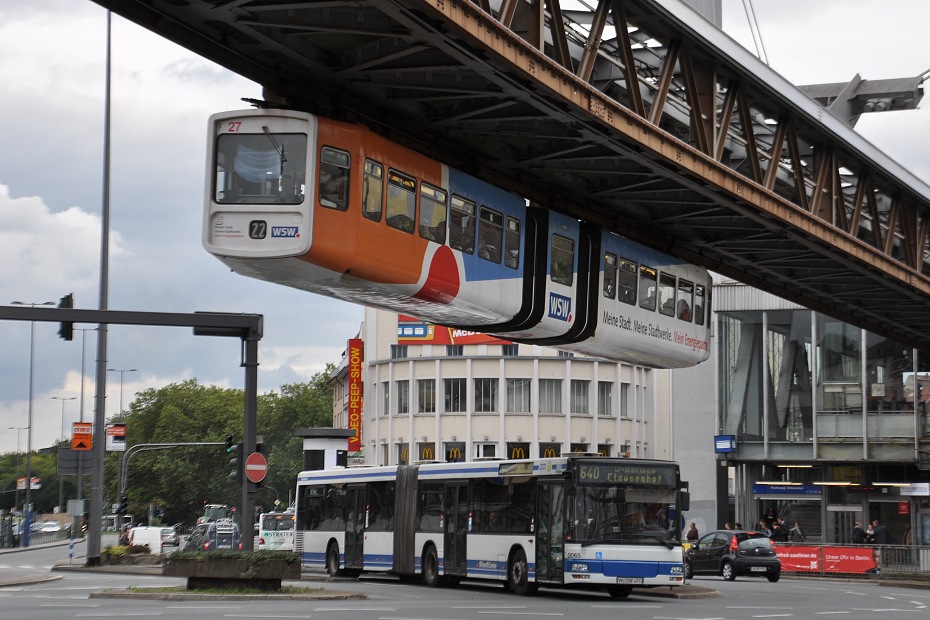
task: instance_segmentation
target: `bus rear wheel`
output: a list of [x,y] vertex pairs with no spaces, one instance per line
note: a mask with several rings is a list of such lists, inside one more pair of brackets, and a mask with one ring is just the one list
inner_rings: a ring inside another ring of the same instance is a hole
[[626,585],[616,585],[607,587],[607,592],[611,598],[622,599],[627,598],[631,594],[632,590],[632,586]]
[[440,585],[441,579],[438,568],[438,558],[436,550],[433,545],[429,545],[424,552],[422,564],[422,575],[425,585],[429,587],[436,587]]
[[534,583],[530,583],[529,578],[528,564],[525,552],[519,548],[513,555],[508,571],[508,580],[511,590],[519,596],[525,596],[535,594],[538,585]]
[[333,578],[341,575],[338,546],[333,542],[328,545],[326,559],[326,567],[328,575]]

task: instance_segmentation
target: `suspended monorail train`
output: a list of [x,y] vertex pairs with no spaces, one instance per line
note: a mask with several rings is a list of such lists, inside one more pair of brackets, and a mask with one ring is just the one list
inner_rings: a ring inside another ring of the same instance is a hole
[[210,120],[203,234],[204,247],[237,273],[419,318],[433,323],[488,333],[513,341],[557,347],[564,350],[655,368],[688,367],[708,359],[711,281],[708,271],[552,209],[527,205],[525,198],[393,142],[363,126],[344,123],[301,112],[273,109],[251,109],[214,114]]

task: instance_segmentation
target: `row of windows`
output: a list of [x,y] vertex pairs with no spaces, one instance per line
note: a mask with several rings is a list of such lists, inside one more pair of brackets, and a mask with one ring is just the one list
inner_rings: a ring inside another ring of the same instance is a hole
[[[409,351],[408,345],[391,345],[391,359],[407,359]],[[518,356],[519,344],[501,344],[501,355],[507,357],[514,357]],[[464,356],[464,345],[446,345],[446,355],[450,357],[460,357]],[[562,357],[565,355],[560,351],[558,356]]]
[[[387,226],[411,234],[415,232],[424,239],[448,246],[466,254],[477,254],[480,258],[498,264],[502,263],[512,269],[518,269],[520,253],[521,220],[484,205],[478,206],[475,202],[424,182],[419,183],[415,177],[393,168],[386,169],[382,163],[365,158],[362,185],[362,215],[369,220],[380,222],[383,216]],[[319,205],[344,211],[348,209],[351,171],[351,158],[348,152],[329,147],[321,147],[320,156]]]
[[[424,461],[445,460],[445,462],[465,462],[466,444],[462,441],[450,441],[442,443],[443,453],[436,453],[436,442],[416,442],[412,461]],[[520,441],[516,442],[507,442],[502,452],[496,442],[473,442],[472,447],[472,455],[474,459],[509,458],[514,459],[531,457],[531,443]],[[595,452],[602,456],[629,456],[630,444],[618,444],[600,443],[595,446]],[[536,456],[543,458],[563,456],[563,444],[556,442],[538,442]],[[397,460],[398,464],[409,464],[411,460],[411,453],[407,443],[395,444]],[[586,442],[570,442],[569,453],[588,453],[593,445]],[[382,464],[389,464],[388,444],[382,444]]]
[[656,311],[667,316],[676,316],[681,320],[703,325],[705,317],[706,297],[705,287],[666,272],[661,272],[649,266],[606,252],[604,258],[604,281],[603,296],[631,305],[637,305],[637,299],[639,307],[649,311]]
[[[507,378],[505,382],[507,413],[531,413],[531,391],[533,380],[529,378]],[[443,378],[442,413],[465,413],[468,409],[468,381],[464,378]],[[499,378],[474,378],[472,382],[475,413],[496,413],[498,409],[498,393],[500,382]],[[563,379],[538,379],[539,414],[562,414]],[[571,379],[569,383],[569,413],[583,415],[590,414],[590,381]],[[436,379],[420,379],[416,381],[417,397],[417,413],[435,413],[439,404]],[[614,414],[613,382],[597,381],[597,415],[611,418]],[[410,414],[410,382],[406,380],[394,381],[397,414]],[[380,415],[387,416],[391,409],[391,396],[388,382],[381,382],[382,405]],[[626,404],[627,384],[621,384],[620,417],[627,417]]]

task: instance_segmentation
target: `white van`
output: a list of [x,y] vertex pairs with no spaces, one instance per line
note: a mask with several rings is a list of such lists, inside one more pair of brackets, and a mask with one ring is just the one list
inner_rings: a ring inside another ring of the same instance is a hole
[[162,554],[162,527],[134,527],[129,530],[129,545],[143,545],[148,547],[153,554]]

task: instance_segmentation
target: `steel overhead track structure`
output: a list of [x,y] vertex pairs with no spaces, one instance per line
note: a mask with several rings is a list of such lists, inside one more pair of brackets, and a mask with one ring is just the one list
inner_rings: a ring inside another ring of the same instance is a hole
[[[228,0],[94,0],[99,4],[264,86],[264,105],[291,107],[369,126],[391,138],[523,194],[534,201],[596,223],[756,287],[866,329],[930,351],[927,315],[930,301],[930,188],[678,0],[606,0],[583,2],[528,0],[394,0],[346,1]],[[896,94],[895,108],[914,108],[922,93]]]

